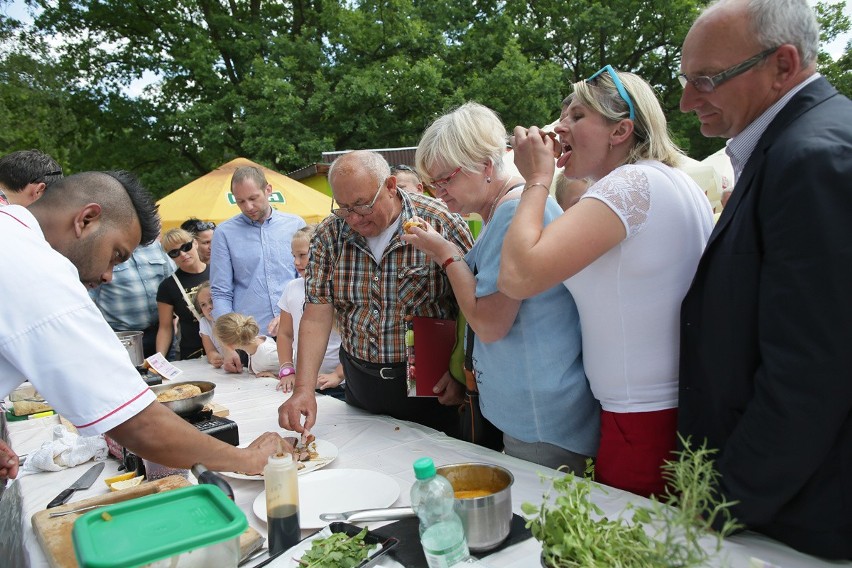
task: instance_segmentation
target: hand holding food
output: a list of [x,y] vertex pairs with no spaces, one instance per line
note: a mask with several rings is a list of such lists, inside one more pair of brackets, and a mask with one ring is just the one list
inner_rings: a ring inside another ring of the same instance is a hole
[[427,226],[424,220],[423,220],[418,217],[413,217],[403,223],[403,229],[406,233],[411,234],[414,228],[419,228],[423,230],[427,230]]
[[540,183],[549,188],[555,169],[554,157],[559,146],[550,135],[533,126],[529,129],[519,126],[514,129],[513,144],[514,152],[514,162],[519,172],[529,185]]
[[267,463],[270,455],[281,452],[293,453],[295,451],[292,445],[278,434],[271,432],[266,432],[254,440],[248,447],[240,450],[246,454],[246,459],[242,460],[239,465],[239,471],[251,475],[260,474]]

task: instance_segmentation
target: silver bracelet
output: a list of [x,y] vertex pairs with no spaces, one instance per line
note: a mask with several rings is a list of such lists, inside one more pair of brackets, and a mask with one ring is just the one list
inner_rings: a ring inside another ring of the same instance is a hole
[[522,193],[526,193],[527,190],[533,188],[531,187],[540,186],[542,187],[549,192],[549,188],[546,184],[536,182],[531,184],[526,184],[523,189]]

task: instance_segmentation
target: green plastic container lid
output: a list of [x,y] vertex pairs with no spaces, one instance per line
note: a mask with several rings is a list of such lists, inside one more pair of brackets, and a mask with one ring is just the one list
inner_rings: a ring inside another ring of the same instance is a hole
[[211,485],[198,485],[159,493],[99,508],[84,514],[73,524],[72,537],[78,563],[82,568],[137,567],[237,537],[249,526],[244,513],[217,488]]

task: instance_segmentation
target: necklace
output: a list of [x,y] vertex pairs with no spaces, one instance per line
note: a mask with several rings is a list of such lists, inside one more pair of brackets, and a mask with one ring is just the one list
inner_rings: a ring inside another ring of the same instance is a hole
[[509,177],[503,185],[499,191],[497,196],[493,201],[490,208],[488,216],[483,222],[487,224],[493,216],[496,206],[502,197],[504,197],[508,189],[509,185],[513,178]]

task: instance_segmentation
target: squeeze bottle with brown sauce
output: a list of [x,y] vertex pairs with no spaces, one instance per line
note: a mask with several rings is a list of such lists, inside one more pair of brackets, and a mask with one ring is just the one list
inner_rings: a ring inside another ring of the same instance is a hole
[[267,517],[269,552],[271,556],[284,551],[298,543],[300,539],[299,508],[299,501],[297,475],[297,467],[290,453],[281,453],[270,456],[267,464],[264,469],[264,479],[266,494]]

